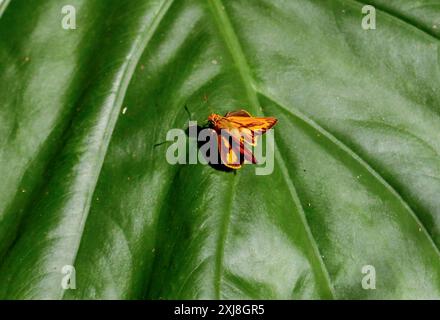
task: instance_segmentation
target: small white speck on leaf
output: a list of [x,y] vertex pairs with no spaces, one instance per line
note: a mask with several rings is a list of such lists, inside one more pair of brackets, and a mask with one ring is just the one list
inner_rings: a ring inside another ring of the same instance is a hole
[[218,60],[215,60],[215,59],[211,61],[213,63],[211,64],[217,65],[218,64]]
[[127,110],[127,107],[125,107],[124,109],[123,107],[122,114],[125,114]]

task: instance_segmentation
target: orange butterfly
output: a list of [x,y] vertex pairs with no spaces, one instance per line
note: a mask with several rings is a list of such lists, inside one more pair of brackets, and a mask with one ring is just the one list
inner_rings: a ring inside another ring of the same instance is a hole
[[218,136],[218,148],[222,164],[233,169],[239,169],[245,160],[255,164],[256,160],[249,146],[256,146],[256,137],[263,134],[277,123],[277,119],[272,117],[252,117],[246,110],[242,110],[234,112],[229,112],[224,117],[217,114],[212,114],[207,118],[211,128],[215,130]]

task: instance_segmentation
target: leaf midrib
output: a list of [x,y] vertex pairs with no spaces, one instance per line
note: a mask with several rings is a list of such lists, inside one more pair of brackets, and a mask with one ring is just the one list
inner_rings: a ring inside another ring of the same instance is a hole
[[[221,0],[210,0],[213,14],[219,29],[223,36],[232,58],[235,63],[244,84],[249,101],[256,114],[260,113],[259,108],[263,113],[263,109],[260,107],[255,82],[252,76],[245,56],[240,44],[237,36],[227,15],[226,10],[222,4]],[[276,160],[280,165],[282,175],[289,189],[290,195],[297,208],[301,218],[301,222],[308,237],[308,240],[313,248],[316,258],[320,265],[321,271],[324,277],[327,281],[327,286],[329,291],[334,299],[336,298],[336,294],[330,279],[329,273],[320,253],[316,242],[312,235],[310,227],[304,213],[303,207],[297,195],[296,189],[287,172],[282,168],[287,169],[285,162],[280,153]],[[275,149],[277,150],[276,145],[275,141]]]
[[221,300],[221,289],[223,268],[225,245],[231,219],[235,192],[237,183],[238,183],[239,175],[233,177],[232,185],[230,191],[230,196],[228,204],[228,208],[225,210],[226,212],[222,218],[221,225],[221,229],[219,235],[219,239],[217,245],[216,267],[215,274],[215,292],[217,300]]
[[0,19],[8,6],[10,2],[10,0],[0,0]]

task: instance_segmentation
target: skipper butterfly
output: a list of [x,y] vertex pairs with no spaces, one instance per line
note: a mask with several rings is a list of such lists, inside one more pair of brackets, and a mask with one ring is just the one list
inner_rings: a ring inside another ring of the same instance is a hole
[[208,118],[209,126],[217,133],[218,139],[218,148],[222,164],[233,169],[240,169],[244,161],[255,164],[257,162],[252,151],[252,146],[256,146],[258,136],[263,135],[266,131],[270,129],[277,123],[277,119],[273,117],[252,117],[246,110],[242,110],[234,112],[230,112],[223,116],[216,114],[211,114]]

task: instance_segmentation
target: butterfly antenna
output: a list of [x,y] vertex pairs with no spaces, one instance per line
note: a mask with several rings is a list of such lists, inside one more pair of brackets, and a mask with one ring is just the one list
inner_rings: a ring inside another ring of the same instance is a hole
[[154,148],[162,145],[170,141],[165,141],[158,143],[154,144],[153,148],[154,146]]
[[186,104],[184,107],[184,108],[187,113],[189,121],[193,120],[192,119],[191,113],[190,112]]

